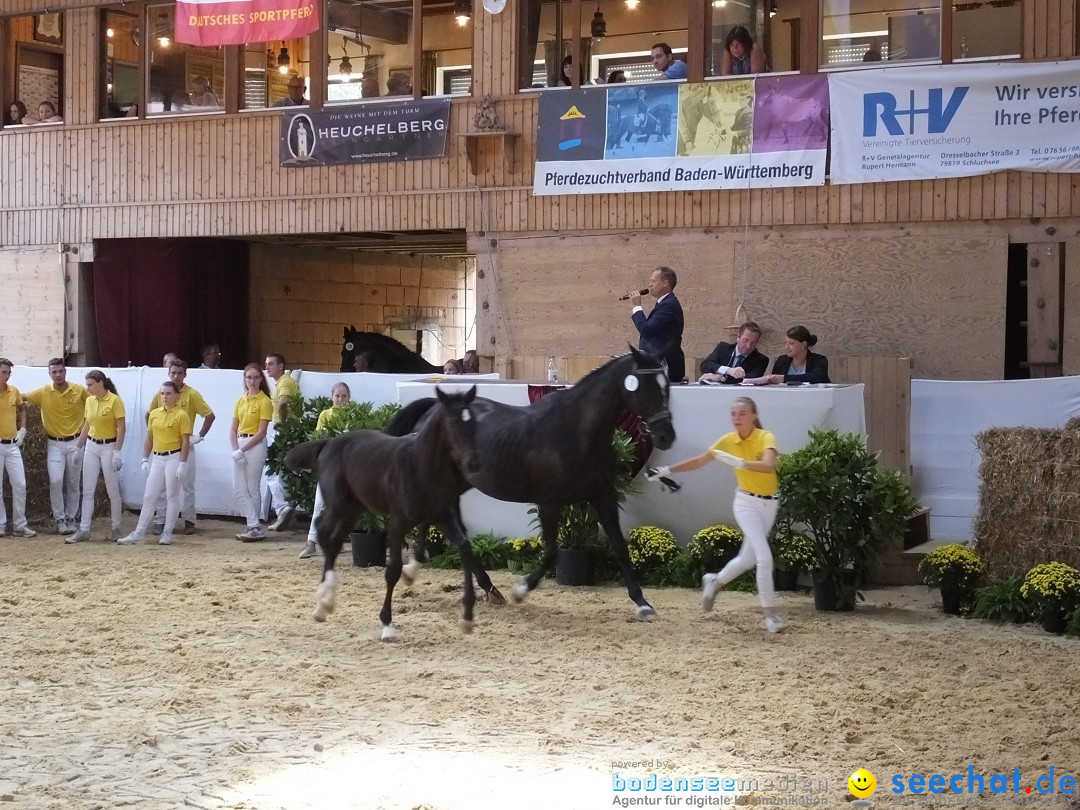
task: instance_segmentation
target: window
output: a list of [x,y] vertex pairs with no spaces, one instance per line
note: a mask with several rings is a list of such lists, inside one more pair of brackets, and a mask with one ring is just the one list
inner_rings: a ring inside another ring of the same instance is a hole
[[148,100],[146,114],[150,116],[166,114],[221,111],[225,84],[223,48],[219,47],[199,47],[177,43],[174,36],[175,5],[149,6],[147,10],[147,32],[140,32],[139,43],[149,50]]
[[243,96],[241,103],[242,109],[261,109],[269,107],[304,105],[308,103],[308,85],[304,70],[308,64],[306,57],[308,41],[305,37],[296,40],[253,43],[243,46],[242,60],[243,70]]
[[939,61],[941,57],[940,4],[937,0],[890,0],[885,4],[880,0],[821,0],[821,41],[820,64],[824,67],[838,67],[870,61]]
[[13,74],[7,77],[5,83],[12,94],[4,115],[5,124],[61,123],[63,118],[65,21],[63,13],[49,13],[8,18],[3,51],[6,57],[5,65],[15,68]]
[[101,101],[99,115],[103,119],[133,116],[138,114],[139,73],[141,61],[141,51],[139,25],[139,13],[129,8],[115,7],[102,12],[103,35],[101,39],[103,49],[102,60],[104,67],[102,75],[104,85],[100,94]]
[[[473,25],[469,3],[458,3],[457,12],[449,8],[445,11],[425,14],[422,23],[423,50],[421,71],[423,95],[467,95],[471,93],[471,74]],[[475,2],[475,10],[483,14],[481,3]]]
[[329,60],[327,71],[327,103],[353,102],[363,99],[390,96],[411,96],[414,70],[413,64],[412,31],[413,19],[411,2],[396,0],[386,3],[366,1],[351,4],[332,2],[328,5],[327,53]]
[[1008,56],[1020,57],[1022,48],[1022,6],[1020,0],[989,0],[989,2],[976,2],[960,3],[953,6],[953,34],[952,53],[954,61]]

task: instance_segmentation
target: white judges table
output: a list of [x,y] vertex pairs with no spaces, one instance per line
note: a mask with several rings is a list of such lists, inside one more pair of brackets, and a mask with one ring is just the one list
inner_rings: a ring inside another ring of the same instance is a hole
[[[672,387],[670,404],[677,439],[668,451],[653,450],[648,466],[671,464],[704,451],[718,438],[731,430],[730,405],[735,398],[747,395],[756,402],[763,426],[775,435],[780,453],[795,451],[806,444],[810,428],[825,427],[866,435],[863,385],[747,386],[715,386],[689,385]],[[678,493],[670,493],[660,485],[647,482],[640,474],[625,504],[621,520],[624,532],[636,526],[655,525],[672,531],[683,545],[701,528],[719,523],[734,525],[732,504],[735,482],[733,469],[717,462],[697,471],[673,476],[683,486]],[[531,506],[497,501],[472,490],[462,500],[463,519],[471,535],[490,531],[510,538],[538,534],[527,511]],[[476,377],[459,381],[446,378],[437,384],[445,391],[462,391],[476,383],[479,396],[514,405],[528,405],[528,383],[516,381],[476,381]],[[398,400],[403,405],[433,394],[434,382],[398,382]]]

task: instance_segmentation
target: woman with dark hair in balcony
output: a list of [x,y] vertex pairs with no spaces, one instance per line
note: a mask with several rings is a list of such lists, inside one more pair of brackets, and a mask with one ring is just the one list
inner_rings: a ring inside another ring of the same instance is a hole
[[22,124],[22,119],[26,116],[27,112],[25,105],[21,100],[14,100],[9,106],[9,120],[5,123],[12,125]]
[[721,75],[746,75],[767,72],[768,68],[766,57],[764,51],[752,38],[746,26],[738,25],[731,29],[725,39],[725,43],[721,58]]

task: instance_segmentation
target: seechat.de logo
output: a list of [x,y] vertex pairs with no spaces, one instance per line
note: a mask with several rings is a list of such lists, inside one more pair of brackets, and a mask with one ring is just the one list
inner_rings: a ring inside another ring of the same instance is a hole
[[[917,98],[916,89],[909,90],[906,102],[890,92],[866,93],[863,97],[863,137],[878,137],[880,124],[890,136],[942,133],[946,131],[968,92],[969,87],[955,87],[946,101],[944,88],[929,88],[924,98]],[[906,103],[906,109],[900,107]]]

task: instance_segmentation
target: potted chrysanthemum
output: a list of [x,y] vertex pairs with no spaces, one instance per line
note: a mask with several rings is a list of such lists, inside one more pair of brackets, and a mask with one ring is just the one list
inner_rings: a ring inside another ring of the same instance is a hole
[[678,553],[678,547],[674,534],[668,530],[653,526],[641,526],[630,530],[627,536],[629,557],[635,569],[642,573],[654,571],[664,566]]
[[964,544],[956,543],[938,547],[923,557],[919,564],[919,572],[927,586],[940,588],[943,612],[952,615],[961,615],[970,607],[983,574],[983,562],[977,553]]
[[1068,615],[1080,605],[1080,571],[1059,561],[1036,565],[1028,571],[1021,587],[1021,595],[1032,602],[1041,615],[1042,626],[1048,632],[1059,634],[1064,632]]
[[816,548],[812,540],[804,534],[784,525],[777,528],[770,539],[774,562],[774,583],[777,591],[796,591],[800,572],[812,573],[818,566]]

